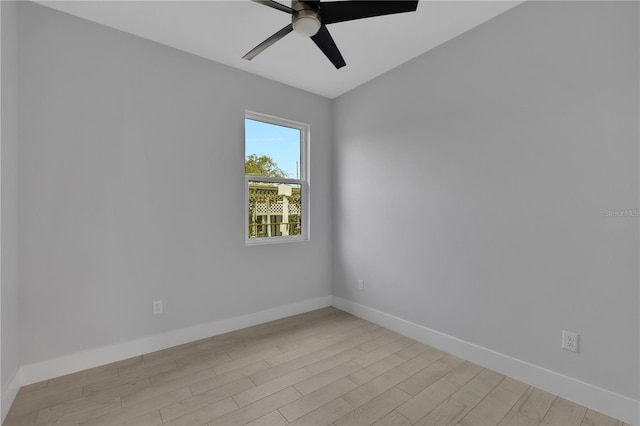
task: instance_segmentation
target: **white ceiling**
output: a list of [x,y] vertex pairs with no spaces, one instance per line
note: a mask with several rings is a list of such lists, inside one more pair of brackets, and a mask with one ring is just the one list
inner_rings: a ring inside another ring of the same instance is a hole
[[[334,98],[521,3],[523,1],[420,1],[416,12],[385,16],[327,25],[348,66],[337,70],[311,40],[293,32],[249,62],[241,58],[245,53],[290,22],[290,15],[248,0],[222,1],[147,1],[38,1],[40,4],[99,23],[283,83],[330,98]],[[283,0],[283,4],[290,5],[289,1]]]

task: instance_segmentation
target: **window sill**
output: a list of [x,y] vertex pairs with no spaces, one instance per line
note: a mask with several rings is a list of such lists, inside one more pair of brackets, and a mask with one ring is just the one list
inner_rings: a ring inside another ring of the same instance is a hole
[[299,236],[294,236],[290,237],[276,237],[256,238],[252,238],[245,241],[245,246],[255,246],[277,244],[285,243],[304,242],[309,241],[309,239],[305,237]]

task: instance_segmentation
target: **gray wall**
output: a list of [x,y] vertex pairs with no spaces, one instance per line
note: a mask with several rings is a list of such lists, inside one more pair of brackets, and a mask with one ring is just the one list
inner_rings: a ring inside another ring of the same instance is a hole
[[[639,209],[638,2],[527,2],[337,99],[334,105],[334,294],[447,334],[638,400],[639,318],[638,217],[606,217],[606,210]],[[560,349],[562,329],[580,333],[580,354]],[[357,291],[357,279],[365,279],[366,291]]]
[[1,82],[1,143],[0,150],[1,166],[1,198],[0,202],[1,264],[0,292],[1,296],[1,320],[0,341],[1,354],[0,385],[3,392],[7,389],[10,381],[14,376],[20,364],[18,326],[18,303],[17,213],[17,56],[16,4],[12,1],[0,1],[2,22],[1,27]]
[[[205,322],[251,313],[315,297],[331,295],[330,218],[331,104],[329,100],[31,3],[21,3],[18,8],[19,90],[19,269],[21,290],[20,321],[24,364]],[[311,242],[246,247],[244,241],[244,114],[245,108],[311,124]],[[152,300],[164,299],[164,315],[151,316]]]

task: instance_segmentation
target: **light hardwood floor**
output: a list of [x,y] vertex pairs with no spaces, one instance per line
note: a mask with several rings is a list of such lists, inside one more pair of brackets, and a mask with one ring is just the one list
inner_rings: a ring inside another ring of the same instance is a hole
[[114,363],[22,387],[3,425],[161,425],[332,425],[336,426],[357,425],[624,425],[622,422],[418,342],[333,308],[325,308]]

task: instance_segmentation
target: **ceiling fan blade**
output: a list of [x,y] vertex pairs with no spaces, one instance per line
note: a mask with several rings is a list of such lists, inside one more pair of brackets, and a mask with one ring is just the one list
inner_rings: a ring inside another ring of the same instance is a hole
[[338,69],[346,65],[346,63],[343,58],[332,37],[327,29],[325,25],[322,25],[319,31],[313,36],[311,38],[333,64],[333,65]]
[[304,3],[312,8],[317,11],[319,9],[320,5],[320,0],[302,0],[303,2]]
[[272,8],[291,14],[293,14],[295,11],[289,7],[281,4],[277,2],[270,0],[253,0],[254,2],[259,3]]
[[273,44],[294,30],[292,24],[290,24],[285,27],[274,34],[265,40],[243,56],[243,59],[250,60],[265,50]]
[[400,13],[411,12],[416,10],[418,5],[418,0],[410,1],[399,0],[395,1],[346,1],[324,2],[320,4],[320,13],[323,25],[365,18]]

